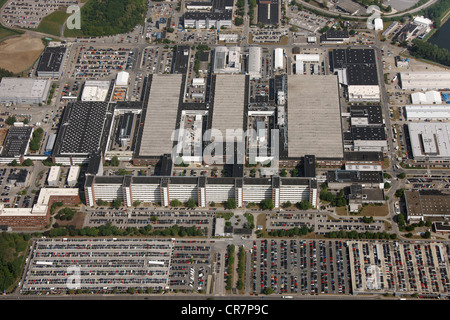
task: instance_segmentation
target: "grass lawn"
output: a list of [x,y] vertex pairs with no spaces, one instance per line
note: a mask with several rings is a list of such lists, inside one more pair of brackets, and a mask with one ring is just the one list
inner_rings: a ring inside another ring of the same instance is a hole
[[60,28],[64,23],[70,15],[64,11],[56,11],[43,18],[41,22],[36,30],[44,33],[51,34],[56,36],[60,36]]
[[24,32],[21,32],[9,29],[1,25],[0,26],[0,41],[1,41],[6,38],[10,36],[17,35],[19,35],[23,33]]
[[336,214],[342,216],[346,216],[348,215],[347,206],[342,206],[344,207],[336,207]]
[[363,207],[363,208],[359,214],[356,215],[361,216],[384,216],[388,215],[389,212],[387,204],[383,204],[382,206],[372,205],[368,205]]

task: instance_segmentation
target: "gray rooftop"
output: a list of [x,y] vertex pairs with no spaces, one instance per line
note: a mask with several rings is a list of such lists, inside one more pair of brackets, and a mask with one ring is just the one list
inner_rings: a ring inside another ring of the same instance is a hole
[[171,154],[173,145],[172,134],[176,127],[176,122],[180,97],[180,93],[182,81],[182,74],[172,74],[168,75],[153,75],[144,123],[139,153],[140,156],[157,156],[165,154]]
[[319,76],[297,75],[292,75],[288,77],[288,157],[302,157],[306,155],[314,155],[318,158],[343,158],[343,145],[340,115],[340,109],[338,89],[338,81],[337,76],[333,75]]

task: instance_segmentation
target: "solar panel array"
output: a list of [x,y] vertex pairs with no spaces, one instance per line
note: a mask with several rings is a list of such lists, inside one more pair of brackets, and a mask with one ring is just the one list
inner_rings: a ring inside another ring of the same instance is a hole
[[106,118],[106,114],[108,103],[104,102],[75,102],[70,110],[70,114],[63,126],[66,126],[62,141],[61,154],[87,154],[96,151],[99,147]]
[[24,154],[28,144],[31,135],[32,129],[31,127],[11,127],[8,131],[4,143],[4,147],[2,152],[2,156],[11,157],[16,157]]

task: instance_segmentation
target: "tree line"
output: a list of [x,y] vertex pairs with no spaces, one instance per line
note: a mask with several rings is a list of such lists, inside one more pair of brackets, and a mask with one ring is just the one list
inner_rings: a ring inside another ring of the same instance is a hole
[[415,57],[430,60],[446,66],[450,66],[450,51],[445,48],[441,48],[434,44],[418,39],[414,39],[409,49],[410,54]]

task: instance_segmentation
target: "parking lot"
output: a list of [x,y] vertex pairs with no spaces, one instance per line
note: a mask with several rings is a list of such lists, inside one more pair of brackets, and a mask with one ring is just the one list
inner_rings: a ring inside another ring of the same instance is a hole
[[329,218],[327,214],[309,213],[304,213],[296,212],[295,214],[291,213],[286,213],[266,214],[266,231],[288,230],[296,227],[299,228],[305,226],[309,228],[314,227],[315,233],[321,235],[323,235],[332,231],[350,231],[355,230],[359,232],[371,231],[372,232],[381,232],[385,231],[384,220],[374,220],[371,224],[364,223],[362,217],[349,217],[339,220],[333,220]]
[[259,294],[269,287],[273,289],[275,293],[284,294],[288,293],[299,294],[324,294],[328,293],[339,294],[349,294],[351,286],[347,251],[343,241],[303,240],[253,240],[253,247],[250,259],[249,277],[250,293]]
[[147,293],[149,288],[155,292],[168,289],[177,290],[195,291],[206,290],[208,277],[211,273],[211,242],[199,240],[149,239],[97,239],[39,239],[32,245],[28,267],[25,272],[25,278],[24,283],[20,285],[22,294],[39,294],[46,293],[57,294],[66,293],[68,289],[80,289],[86,292],[95,293],[128,292],[129,288]]
[[207,211],[191,210],[180,210],[178,211],[176,207],[173,211],[166,210],[156,211],[152,211],[145,208],[140,209],[134,209],[129,211],[105,209],[89,210],[86,216],[85,226],[96,227],[110,223],[120,228],[136,227],[139,228],[151,225],[153,229],[166,229],[176,225],[180,227],[194,227],[203,229],[207,228],[208,232],[212,231],[214,217],[213,213]]
[[127,70],[131,68],[134,62],[134,53],[133,48],[98,48],[82,46],[78,50],[78,55],[76,59],[76,62],[71,74],[76,80],[87,79],[98,79],[107,77],[113,74],[117,71]]
[[10,1],[1,12],[3,21],[9,26],[24,28],[37,28],[42,19],[53,12],[58,10],[62,7],[67,7],[71,5],[79,5],[79,2],[75,0],[56,0],[41,2],[43,1],[27,0],[17,0],[13,1]]
[[435,294],[448,294],[450,288],[448,262],[446,258],[446,251],[448,255],[448,247],[441,243],[413,242],[348,242],[352,272],[352,283],[354,293],[393,292],[400,294],[408,294],[415,293],[420,295]]

